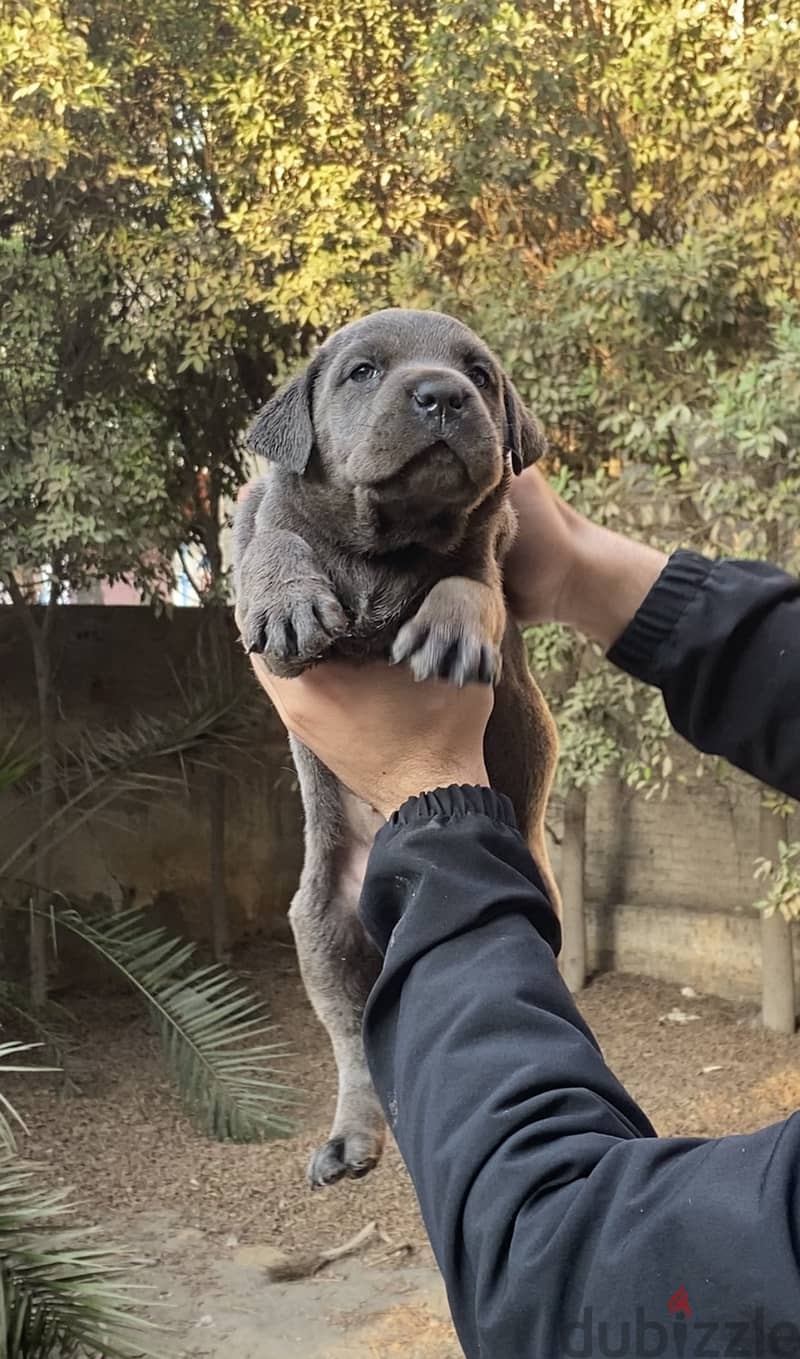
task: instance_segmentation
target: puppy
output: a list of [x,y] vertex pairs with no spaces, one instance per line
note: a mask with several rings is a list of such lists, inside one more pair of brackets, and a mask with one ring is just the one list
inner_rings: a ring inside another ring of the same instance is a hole
[[[439,676],[459,685],[476,682],[496,685],[496,701],[484,742],[491,785],[508,795],[554,903],[559,903],[545,845],[544,816],[556,758],[555,724],[529,673],[521,635],[505,609],[500,568],[517,526],[508,495],[511,477],[536,461],[544,450],[543,434],[491,352],[466,326],[442,314],[392,308],[347,325],[324,343],[303,374],[288,383],[260,412],[249,434],[253,449],[273,465],[238,509],[234,532],[238,623],[245,647],[276,675],[293,677],[325,657],[383,657],[408,664],[418,680]],[[331,1040],[338,1070],[338,1101],[329,1140],[312,1155],[307,1174],[312,1188],[368,1173],[381,1155],[385,1124],[366,1068],[361,1039],[362,1010],[381,963],[355,914],[366,862],[381,816],[350,793],[299,741],[291,740],[305,811],[305,862],[290,916],[306,991]]]

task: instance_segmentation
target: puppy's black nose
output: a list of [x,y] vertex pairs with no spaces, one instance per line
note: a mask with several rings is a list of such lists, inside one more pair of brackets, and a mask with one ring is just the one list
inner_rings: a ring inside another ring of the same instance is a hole
[[420,379],[416,382],[413,392],[413,400],[421,415],[443,421],[461,411],[467,399],[468,394],[465,385],[456,379],[444,375]]

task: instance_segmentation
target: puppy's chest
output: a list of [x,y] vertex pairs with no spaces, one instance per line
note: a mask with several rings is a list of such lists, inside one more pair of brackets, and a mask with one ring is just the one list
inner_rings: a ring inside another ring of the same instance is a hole
[[339,640],[334,648],[335,654],[353,659],[388,655],[399,627],[415,613],[431,588],[446,575],[454,574],[453,564],[432,560],[422,553],[417,561],[341,557],[329,564],[329,571],[335,591],[349,615],[353,626],[347,636]]

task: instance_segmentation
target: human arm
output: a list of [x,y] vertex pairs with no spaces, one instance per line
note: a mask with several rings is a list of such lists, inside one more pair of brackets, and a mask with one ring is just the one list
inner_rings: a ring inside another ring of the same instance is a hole
[[[611,1074],[557,972],[558,925],[508,803],[486,787],[446,788],[410,799],[394,814],[389,804],[410,788],[436,787],[472,767],[490,705],[486,690],[476,685],[452,697],[475,708],[441,706],[437,685],[415,686],[406,672],[325,664],[299,680],[264,679],[286,722],[345,782],[390,817],[372,849],[361,902],[361,918],[385,959],[365,1014],[364,1039],[373,1081],[413,1179],[467,1359],[523,1359],[601,1353],[601,1325],[613,1353],[621,1324],[629,1328],[629,1353],[687,1354],[666,1308],[671,1294],[684,1285],[701,1324],[714,1327],[720,1353],[731,1337],[725,1326],[760,1317],[769,1328],[797,1315],[800,1119],[745,1137],[711,1141],[656,1138],[644,1114]],[[633,1337],[639,1319],[651,1328],[640,1352]],[[417,751],[412,769],[403,760],[410,749]]]
[[[643,1114],[610,1072],[557,971],[557,926],[508,802],[486,788],[446,788],[408,801],[380,832],[370,857],[361,903],[361,919],[386,957],[365,1014],[364,1039],[372,1077],[416,1189],[465,1353],[469,1359],[620,1353],[687,1354],[668,1314],[668,1299],[681,1285],[687,1288],[696,1323],[716,1328],[713,1352],[724,1353],[732,1334],[725,1327],[760,1315],[766,1328],[797,1319],[800,1282],[798,1247],[800,1117],[750,1136],[710,1141],[656,1138]],[[637,1318],[651,1325],[646,1345],[635,1346]],[[622,1325],[628,1327],[628,1349],[617,1349]]]
[[670,557],[590,523],[554,495],[536,468],[524,473],[513,493],[521,527],[505,571],[506,589],[517,616],[528,621],[557,620],[584,632],[605,646],[610,662],[663,692],[668,714],[677,731],[701,751],[715,754],[787,794],[800,798],[800,582],[767,563],[724,561],[714,563],[695,553],[679,552]]

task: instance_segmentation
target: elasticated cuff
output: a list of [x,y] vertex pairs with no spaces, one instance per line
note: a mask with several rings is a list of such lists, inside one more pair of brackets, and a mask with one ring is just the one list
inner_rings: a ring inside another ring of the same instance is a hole
[[474,815],[484,815],[513,829],[518,829],[512,803],[508,797],[488,787],[467,785],[451,785],[408,798],[392,816],[378,834],[382,835],[403,826],[409,826],[424,821]]
[[640,607],[629,625],[607,654],[609,662],[647,684],[658,684],[660,657],[662,646],[672,634],[685,610],[705,581],[714,565],[710,560],[697,553],[681,550],[673,555]]

